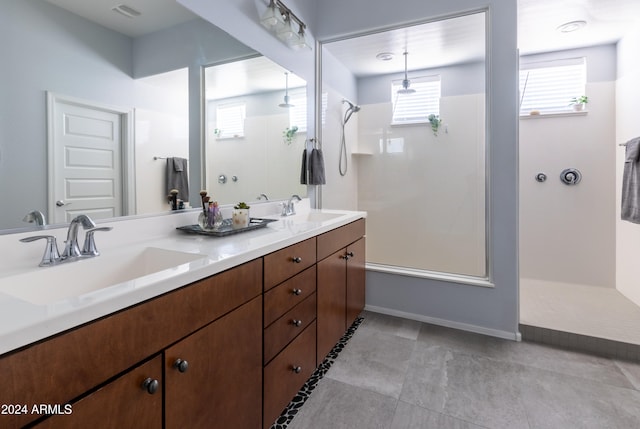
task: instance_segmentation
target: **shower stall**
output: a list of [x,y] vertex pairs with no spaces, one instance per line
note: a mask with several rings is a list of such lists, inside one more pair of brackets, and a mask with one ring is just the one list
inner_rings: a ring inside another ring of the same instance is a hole
[[[624,149],[620,144],[640,134],[634,112],[633,97],[640,97],[640,83],[637,78],[640,67],[636,60],[629,61],[640,46],[640,33],[615,44],[586,48],[562,54],[577,57],[585,57],[587,66],[586,92],[590,100],[587,112],[549,117],[523,116],[520,121],[519,157],[520,169],[520,319],[523,338],[548,336],[547,341],[556,344],[568,341],[573,343],[594,338],[616,342],[618,346],[612,347],[610,342],[594,346],[592,351],[605,353],[606,349],[620,348],[625,357],[630,353],[640,360],[640,283],[637,276],[637,257],[640,253],[640,226],[620,220],[620,204]],[[581,173],[581,181],[569,185],[561,180],[566,169],[575,169]]]

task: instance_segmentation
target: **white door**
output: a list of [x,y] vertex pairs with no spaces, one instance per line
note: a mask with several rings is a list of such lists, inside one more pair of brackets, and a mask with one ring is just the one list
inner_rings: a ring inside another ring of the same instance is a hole
[[112,218],[123,214],[122,154],[123,128],[126,124],[123,112],[115,111],[111,108],[98,106],[93,104],[49,93],[49,117],[48,126],[49,146],[49,214],[51,223],[66,223],[79,214],[88,214],[92,219]]

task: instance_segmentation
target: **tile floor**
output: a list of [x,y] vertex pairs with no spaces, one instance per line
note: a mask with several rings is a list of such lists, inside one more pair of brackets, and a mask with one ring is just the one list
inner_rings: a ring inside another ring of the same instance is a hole
[[363,322],[287,429],[450,429],[506,428],[511,429],[571,429],[575,428],[624,429],[640,428],[640,364],[597,357],[538,344],[503,340],[373,313],[365,312]]

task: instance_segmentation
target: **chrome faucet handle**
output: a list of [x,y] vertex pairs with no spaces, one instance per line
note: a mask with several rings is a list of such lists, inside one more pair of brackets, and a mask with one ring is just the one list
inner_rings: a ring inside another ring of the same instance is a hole
[[28,242],[32,242],[41,239],[46,239],[47,243],[42,259],[39,265],[40,267],[56,265],[60,261],[60,257],[59,252],[57,246],[56,237],[49,235],[40,235],[36,236],[33,236],[20,239],[19,241],[27,243]]
[[95,223],[87,215],[81,214],[72,219],[68,227],[67,238],[65,242],[65,248],[61,257],[64,260],[71,258],[76,258],[82,255],[78,245],[77,238],[79,225],[81,225],[85,230],[96,227]]
[[82,254],[84,256],[97,256],[100,254],[97,249],[95,242],[94,233],[100,231],[109,231],[113,229],[112,227],[98,227],[90,229],[86,232],[85,239]]

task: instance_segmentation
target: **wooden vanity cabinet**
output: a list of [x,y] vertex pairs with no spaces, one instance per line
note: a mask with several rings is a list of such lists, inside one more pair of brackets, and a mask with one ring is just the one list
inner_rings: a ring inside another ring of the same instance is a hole
[[316,239],[312,238],[265,256],[264,287],[264,349],[263,353],[264,375],[263,429],[268,429],[315,370],[316,360]]
[[162,357],[160,355],[147,362],[133,369],[71,405],[64,405],[59,409],[59,413],[48,418],[34,427],[38,429],[74,429],[97,428],[122,428],[131,427],[133,421],[137,429],[156,429],[162,427]]
[[347,225],[328,232],[317,237],[318,260],[317,269],[317,362],[321,362],[340,339],[350,325],[364,308],[365,298],[365,274],[364,270],[365,246],[365,222],[363,218]]
[[[77,404],[89,392],[100,387],[107,387],[113,379],[216,320],[223,320],[241,309],[240,318],[250,329],[251,345],[235,351],[236,341],[224,336],[221,341],[214,333],[206,339],[235,345],[218,348],[211,344],[202,345],[212,355],[206,358],[214,363],[230,354],[240,361],[257,362],[251,374],[261,371],[262,304],[247,304],[249,311],[242,305],[262,295],[262,259],[260,258],[84,325],[0,357],[0,404]],[[209,409],[215,401],[231,404],[237,403],[252,409],[261,398],[261,379],[250,388],[251,392],[234,397],[234,389],[225,390],[224,399],[193,395],[201,403],[199,407]],[[0,415],[0,428],[19,428],[42,417],[31,413],[19,415]],[[237,366],[230,365],[226,370],[224,381],[237,378],[243,380],[245,376]],[[215,384],[220,381],[213,379],[201,379],[201,384]],[[238,335],[243,326],[236,326],[231,332]],[[208,428],[216,427],[214,421],[202,426]],[[165,411],[173,407],[165,401]],[[243,419],[247,411],[243,411],[238,418]],[[118,402],[119,398],[115,395],[111,400]],[[252,399],[250,403],[246,402],[250,395]],[[242,427],[231,424],[227,427]],[[119,427],[129,427],[130,423]],[[259,421],[254,427],[261,426]]]

